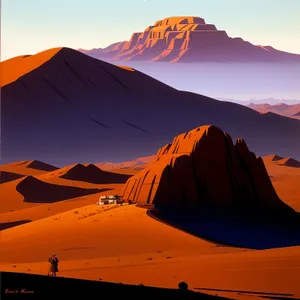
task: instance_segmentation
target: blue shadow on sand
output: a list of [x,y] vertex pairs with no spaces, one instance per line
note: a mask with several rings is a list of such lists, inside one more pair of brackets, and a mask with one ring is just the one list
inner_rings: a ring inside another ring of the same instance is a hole
[[240,216],[236,217],[232,216],[209,216],[206,214],[196,216],[186,215],[180,215],[173,213],[163,214],[155,210],[148,210],[147,214],[157,220],[193,235],[212,242],[218,245],[225,245],[260,250],[300,245],[300,221],[299,214],[296,213],[289,217],[287,216],[281,219],[269,220],[248,217],[244,219]]

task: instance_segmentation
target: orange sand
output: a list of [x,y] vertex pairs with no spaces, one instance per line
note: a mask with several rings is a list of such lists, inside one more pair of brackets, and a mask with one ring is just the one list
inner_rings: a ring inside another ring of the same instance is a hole
[[[300,287],[298,281],[300,277],[300,246],[259,251],[229,247],[222,247],[193,236],[146,216],[146,210],[132,206],[107,206],[101,207],[94,204],[98,199],[100,194],[120,194],[124,184],[98,185],[58,178],[57,172],[34,171],[36,178],[53,184],[75,186],[85,188],[112,188],[112,191],[67,200],[49,204],[24,203],[22,197],[14,188],[22,178],[0,185],[0,223],[27,220],[32,222],[1,231],[0,250],[0,271],[29,272],[39,274],[46,274],[48,270],[47,257],[55,251],[61,260],[59,276],[81,278],[128,283],[168,287],[176,287],[180,281],[186,281],[190,288],[205,292],[238,299],[250,299],[262,297],[263,293],[290,294],[300,298]],[[280,198],[295,209],[300,212],[300,195],[299,191],[300,169],[280,165],[266,157],[264,161],[273,184]],[[134,163],[132,167],[114,166],[113,171],[135,172]],[[18,170],[23,174],[30,175],[31,170],[26,167]],[[16,172],[16,169],[6,167],[9,172]],[[231,290],[231,292],[220,291],[220,289]],[[252,294],[257,291],[261,294]],[[202,288],[219,290],[206,290]]]
[[59,276],[84,278],[111,281],[169,287],[176,287],[179,281],[185,280],[191,288],[210,288],[269,292],[276,293],[288,293],[300,297],[300,289],[297,279],[300,275],[300,247],[294,247],[271,250],[253,251],[229,247],[218,247],[213,244],[187,234],[157,221],[147,216],[145,210],[132,206],[125,206],[102,212],[98,206],[88,206],[77,210],[79,214],[74,214],[73,210],[51,217],[2,231],[0,255],[0,270],[6,271],[27,272],[46,274],[48,269],[47,257],[55,251],[61,260]]
[[9,59],[4,61],[0,63],[0,87],[2,87],[17,80],[19,78],[35,69],[39,67],[45,63],[61,50],[63,48],[54,48],[52,49],[46,50],[35,55],[25,56],[20,56]]
[[268,173],[271,178],[272,183],[279,197],[286,203],[294,209],[300,213],[300,188],[299,184],[300,180],[300,168],[291,167],[277,164],[281,160],[275,161],[271,161],[265,156],[264,160]]
[[[4,171],[17,174],[24,175],[29,175],[33,176],[45,174],[49,172],[43,168],[44,166],[42,162],[34,161],[19,161],[21,162],[9,163],[11,164],[0,165],[0,171]],[[38,169],[34,167],[29,167],[33,164],[34,164],[37,163],[39,164],[41,168]]]

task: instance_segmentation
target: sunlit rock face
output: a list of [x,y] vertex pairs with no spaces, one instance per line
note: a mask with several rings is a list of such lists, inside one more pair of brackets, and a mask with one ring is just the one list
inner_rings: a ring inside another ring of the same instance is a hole
[[112,60],[147,61],[184,62],[204,62],[211,61],[215,62],[238,61],[264,61],[295,60],[300,61],[300,55],[292,54],[279,51],[269,46],[256,46],[240,38],[232,38],[227,35],[226,31],[222,30],[218,30],[214,24],[207,24],[203,18],[197,17],[180,16],[167,18],[158,21],[153,25],[148,27],[142,32],[133,33],[130,40],[116,43],[104,49],[91,50],[91,55],[101,58],[105,57]]

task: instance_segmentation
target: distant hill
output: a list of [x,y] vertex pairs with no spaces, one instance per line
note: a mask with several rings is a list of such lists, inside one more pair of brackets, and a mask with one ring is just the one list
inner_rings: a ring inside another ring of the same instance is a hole
[[47,177],[51,178],[56,176],[62,178],[74,181],[81,181],[89,183],[101,184],[112,183],[125,183],[130,176],[131,175],[125,175],[101,170],[100,168],[92,164],[83,165],[81,164],[77,164],[65,167],[64,167],[53,172],[49,173]]
[[245,106],[216,100],[205,96],[177,90],[150,77],[134,69],[114,65],[101,61],[69,48],[56,48],[34,55],[14,58],[0,63],[2,72],[1,105],[1,151],[1,164],[15,161],[34,160],[45,161],[58,167],[85,162],[96,163],[100,161],[129,161],[136,157],[144,157],[152,154],[162,145],[167,143],[175,136],[201,125],[214,124],[229,133],[235,139],[242,136],[257,155],[264,155],[275,152],[284,157],[293,157],[300,160],[300,121],[269,113],[263,115]]
[[41,175],[58,169],[59,168],[37,160],[23,160],[25,161],[21,161],[13,162],[8,164],[0,165],[0,172],[4,172],[13,173],[21,175]]
[[252,103],[247,106],[261,113],[265,113],[270,112],[276,113],[276,114],[292,118],[299,119],[300,121],[300,103],[298,104],[289,105],[285,103],[273,104],[273,105],[265,103],[263,104],[258,104]]

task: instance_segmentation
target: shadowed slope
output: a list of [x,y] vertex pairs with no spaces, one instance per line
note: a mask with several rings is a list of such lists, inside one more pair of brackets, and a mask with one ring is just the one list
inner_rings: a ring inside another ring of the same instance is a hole
[[109,172],[103,171],[95,165],[89,164],[87,165],[78,164],[63,168],[49,174],[49,177],[55,176],[59,176],[61,178],[68,179],[74,181],[81,181],[85,182],[98,184],[119,183],[125,183],[130,176],[131,175],[126,175]]
[[283,159],[276,161],[279,165],[282,165],[291,167],[300,168],[300,162],[292,158],[283,158]]
[[28,161],[26,160],[24,161],[15,162],[3,165],[0,165],[0,172],[8,172],[17,174],[22,175],[39,175],[59,169],[56,167],[48,164],[37,160],[32,160]]
[[[34,70],[42,65],[52,58],[56,54],[63,48],[54,48],[52,49],[43,51],[35,55],[25,55],[12,58],[1,62],[1,74],[0,87],[4,86],[15,81],[26,74]],[[18,66],[16,69],[16,65]]]
[[3,183],[4,183],[18,179],[24,176],[24,175],[17,174],[9,172],[4,171],[0,171],[0,184]]
[[21,221],[5,222],[6,223],[0,222],[0,231],[4,230],[17,226],[31,222],[31,220],[21,220]]
[[201,125],[214,124],[229,132],[235,138],[242,135],[257,154],[264,155],[276,151],[279,155],[300,158],[300,121],[271,114],[261,115],[249,108],[232,103],[222,102],[203,96],[176,90],[138,71],[127,70],[92,58],[75,50],[63,48],[51,59],[12,83],[1,88],[2,100],[2,162],[36,159],[59,166],[68,165],[88,159],[92,163],[103,161],[120,161],[120,150],[122,154],[122,160],[130,160],[134,157],[145,156],[154,152],[159,146],[168,142],[173,136]]
[[35,178],[31,176],[28,176],[19,183],[16,188],[19,193],[24,197],[24,202],[47,203],[51,203],[63,200],[82,196],[102,192],[100,191],[104,191],[100,189],[87,189],[75,187],[57,185],[44,182]]

